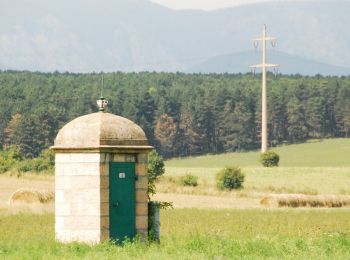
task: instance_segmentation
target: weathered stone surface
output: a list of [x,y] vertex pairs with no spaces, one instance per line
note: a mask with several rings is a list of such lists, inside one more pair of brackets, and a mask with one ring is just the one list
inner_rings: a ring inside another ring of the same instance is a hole
[[137,163],[142,163],[147,164],[148,162],[148,153],[141,153],[137,155]]
[[55,204],[55,212],[56,218],[59,216],[66,216],[71,215],[71,212],[70,203],[64,203],[64,201],[62,201],[58,203],[57,201]]
[[136,160],[136,156],[132,154],[130,155],[126,155],[125,158],[125,162],[135,162]]
[[109,174],[109,163],[101,163],[100,166],[100,176],[107,176],[108,178]]
[[95,244],[101,242],[101,232],[98,228],[98,230],[56,230],[56,239],[64,243],[75,242],[81,242]]
[[96,163],[100,162],[101,158],[99,153],[56,153],[55,158],[55,163],[69,163],[73,162],[80,163],[78,162],[82,163],[86,162],[91,163],[97,162]]
[[147,164],[143,163],[137,163],[136,166],[136,174],[140,176],[146,176],[148,171],[148,169]]
[[56,232],[59,232],[63,230],[64,228],[64,218],[65,217],[56,215],[55,220],[55,228]]
[[104,202],[102,203],[101,201],[100,206],[101,211],[100,213],[101,217],[108,216],[109,216],[109,202]]
[[148,229],[137,229],[137,233],[140,237],[142,240],[143,242],[145,238],[147,238],[148,233]]
[[139,203],[143,203],[148,201],[147,190],[148,189],[137,189],[136,192],[136,202]]
[[100,176],[100,188],[103,189],[109,189],[109,176]]
[[56,189],[55,192],[55,203],[63,203],[65,201],[64,196],[64,190],[62,190]]
[[146,202],[144,203],[136,203],[136,215],[139,216],[144,216],[146,215],[147,217],[148,213],[148,203]]
[[103,203],[109,203],[109,189],[101,189],[100,192],[100,202]]
[[102,228],[101,233],[101,238],[100,236],[101,241],[104,241],[109,239],[110,237],[109,227],[107,228]]
[[[101,199],[100,194],[101,194],[99,189],[72,189],[70,190],[58,190],[59,192],[63,192],[61,196],[63,197],[63,201],[68,203],[87,203],[104,202],[108,202],[106,201],[101,201]],[[105,191],[106,190],[102,191],[105,192]]]
[[64,216],[60,217],[59,216],[60,220],[59,224],[63,226],[55,226],[58,228],[60,227],[61,230],[93,230],[100,229],[101,225],[100,216],[85,216],[87,215],[74,216],[70,215],[72,216]]
[[66,175],[62,176],[57,176],[56,180],[55,181],[55,185],[56,189],[64,189],[68,190],[75,189],[94,189],[99,187],[100,185],[101,180],[105,183],[105,178],[107,177],[101,177],[97,175],[95,176],[71,176]]
[[147,176],[138,176],[137,180],[135,184],[136,185],[136,189],[146,189],[148,186],[148,180]]
[[113,160],[113,154],[105,152],[101,152],[100,155],[100,162],[103,163],[108,163]]
[[71,176],[59,175],[61,176],[56,176],[55,181],[55,189],[57,190],[61,190],[70,189],[71,187]]
[[109,220],[110,222],[109,216],[101,216],[100,222],[101,224],[101,228],[104,229],[108,229],[110,227],[110,223]]
[[70,206],[70,215],[73,216],[100,216],[101,209],[100,208],[100,203],[98,202],[94,202],[96,203],[71,203]]
[[148,227],[148,216],[136,216],[136,229],[138,230],[147,229]]
[[148,142],[144,131],[137,125],[133,122],[125,118],[108,113],[95,113],[82,116],[77,118],[65,125],[59,132],[55,140],[54,149],[71,148],[85,148],[98,147],[102,145],[121,146],[123,145],[128,146],[136,145],[141,146],[147,146]]
[[85,162],[86,163],[73,162],[69,162],[71,163],[65,162],[67,163],[59,163],[55,164],[55,175],[58,176],[79,176],[77,175],[84,176],[99,176],[100,174],[100,163],[96,162],[91,163]]
[[126,162],[126,155],[124,154],[113,154],[113,160],[110,161],[117,162]]

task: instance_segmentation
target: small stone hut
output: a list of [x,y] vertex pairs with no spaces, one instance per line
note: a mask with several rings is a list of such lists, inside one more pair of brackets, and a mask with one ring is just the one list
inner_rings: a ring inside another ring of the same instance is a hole
[[90,243],[98,243],[107,239],[111,239],[121,241],[127,237],[132,238],[137,234],[142,237],[147,235],[148,225],[148,200],[147,191],[148,185],[147,168],[148,152],[152,149],[143,130],[133,122],[125,118],[101,111],[79,117],[65,125],[59,132],[52,148],[55,153],[55,232],[57,241],[70,242],[74,241]]

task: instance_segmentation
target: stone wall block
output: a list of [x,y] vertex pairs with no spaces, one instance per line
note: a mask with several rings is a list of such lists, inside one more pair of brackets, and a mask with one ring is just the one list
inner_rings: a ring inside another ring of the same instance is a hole
[[136,228],[137,230],[148,229],[148,216],[136,216]]
[[67,216],[63,217],[64,219],[64,225],[63,230],[93,230],[100,229],[101,225],[100,220],[100,216],[89,216],[85,215],[81,216],[74,216],[70,215],[72,216]]
[[148,233],[148,229],[137,229],[137,233],[140,238],[142,242],[147,242]]
[[101,217],[104,216],[109,216],[109,202],[102,202],[104,203],[100,203],[100,211],[101,209],[100,213]]
[[71,214],[71,207],[69,202],[64,202],[65,201],[58,203],[57,201],[55,204],[55,215],[58,216],[67,216]]
[[91,203],[91,202],[89,203],[71,203],[70,208],[71,212],[71,216],[100,216],[100,203],[98,202]]
[[75,176],[70,179],[72,189],[99,189],[100,185],[100,176],[96,175],[92,175],[94,176]]
[[105,162],[107,163],[101,163],[100,166],[100,176],[109,176],[109,163]]
[[113,162],[125,162],[126,160],[126,155],[124,154],[114,154],[113,157]]
[[147,164],[148,162],[148,153],[141,153],[137,155],[137,163],[142,163]]
[[79,242],[90,243],[95,244],[100,242],[100,230],[59,230],[57,231],[56,232],[56,239],[60,241],[65,243],[74,242]]
[[136,215],[138,216],[142,216],[146,215],[147,217],[148,213],[148,204],[147,202],[145,203],[136,203]]
[[113,154],[109,153],[101,153],[100,156],[100,162],[103,163],[108,163],[108,162],[113,160]]
[[89,176],[100,175],[100,163],[92,162],[94,163],[92,163],[91,163],[69,162],[71,163],[57,163],[55,166],[55,175],[58,176]]
[[55,162],[58,163],[62,163],[81,162],[100,162],[101,158],[99,157],[102,156],[98,153],[56,153],[55,156]]
[[132,154],[129,154],[125,155],[125,162],[136,162],[136,156]]
[[65,192],[65,199],[71,202],[72,203],[93,203],[100,202],[100,190],[98,189],[78,189],[74,190],[75,189],[68,191]]
[[66,217],[61,216],[57,216],[56,214],[55,221],[55,230],[60,230],[64,229],[64,218]]
[[103,189],[109,189],[109,177],[108,175],[106,176],[100,176],[100,188]]
[[66,203],[69,201],[66,201],[65,194],[65,190],[61,190],[57,189],[55,191],[55,206],[58,203]]
[[148,202],[148,200],[147,189],[140,189],[136,190],[136,202],[139,203],[143,203]]
[[101,229],[109,229],[110,225],[109,218],[109,216],[104,216],[100,217],[100,223]]
[[148,171],[148,167],[147,164],[141,163],[137,163],[136,166],[136,175],[141,176],[146,176]]
[[56,153],[55,156],[55,164],[60,163],[64,163],[73,161],[71,159],[71,154],[69,153]]
[[[55,162],[55,174],[56,178],[58,176],[64,176],[66,175],[66,171],[67,167],[69,170],[69,167],[64,163],[59,162]],[[69,172],[68,170],[67,172]]]
[[63,175],[59,175],[61,176],[56,176],[55,181],[55,189],[58,190],[67,190],[72,189],[71,182],[71,176]]
[[72,175],[89,175],[91,176],[98,175],[99,177],[100,173],[100,163],[98,162],[90,163],[87,162],[83,163],[77,163],[72,170],[73,170],[71,174]]
[[102,203],[109,203],[109,189],[100,189],[100,196],[99,196],[101,204]]
[[110,237],[109,227],[107,228],[102,228],[101,231],[101,241],[104,241],[109,239]]
[[70,155],[71,161],[75,162],[86,163],[99,163],[101,159],[101,157],[100,153],[71,153]]
[[138,176],[137,180],[135,184],[136,185],[136,189],[147,189],[148,187],[148,180],[147,176]]

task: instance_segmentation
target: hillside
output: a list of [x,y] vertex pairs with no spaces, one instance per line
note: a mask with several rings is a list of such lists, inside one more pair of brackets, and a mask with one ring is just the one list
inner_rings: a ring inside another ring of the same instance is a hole
[[[330,1],[270,2],[262,4],[253,4],[209,12],[181,10],[171,10],[144,0],[96,0],[82,1],[5,0],[0,9],[0,69],[17,69],[24,70],[85,72],[92,71],[145,71],[187,71],[211,57],[246,51],[254,52],[250,39],[260,35],[262,24],[266,23],[270,33],[279,39],[278,51],[320,62],[350,68],[350,32],[345,25],[350,24],[350,3],[346,1]],[[308,70],[299,65],[297,73],[308,74]],[[236,71],[247,71],[243,63]],[[324,72],[323,68],[316,65],[316,72]],[[285,60],[281,65],[288,66]]]
[[[268,63],[281,64],[278,71],[283,74],[291,74],[314,75],[318,74],[335,76],[350,75],[350,68],[335,66],[327,64],[280,52],[276,51],[272,51],[268,53]],[[188,72],[195,73],[244,73],[251,72],[249,66],[254,64],[261,63],[261,52],[246,51],[240,53],[228,55],[224,55],[212,58],[194,66],[188,70]],[[258,69],[256,73],[260,72]]]
[[[277,152],[281,156],[280,166],[285,167],[350,167],[350,162],[349,158],[350,150],[350,138],[343,139],[328,139],[317,141],[311,141],[301,144],[288,145],[272,148],[272,150]],[[260,151],[252,152],[230,153],[215,155],[210,155],[195,157],[180,159],[175,159],[166,161],[166,167],[203,168],[220,168],[229,165],[237,165],[247,167],[254,166],[260,166],[258,161],[259,159]]]

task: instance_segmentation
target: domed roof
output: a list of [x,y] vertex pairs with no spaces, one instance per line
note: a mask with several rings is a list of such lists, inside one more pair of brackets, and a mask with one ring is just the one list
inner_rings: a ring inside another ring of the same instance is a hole
[[53,149],[80,149],[108,147],[120,147],[153,148],[148,145],[148,141],[144,132],[137,124],[125,118],[108,113],[98,112],[79,117],[66,124],[58,133],[55,140]]

